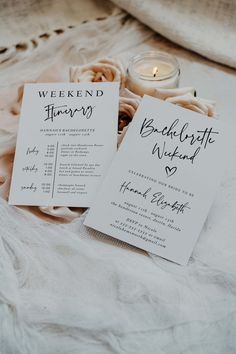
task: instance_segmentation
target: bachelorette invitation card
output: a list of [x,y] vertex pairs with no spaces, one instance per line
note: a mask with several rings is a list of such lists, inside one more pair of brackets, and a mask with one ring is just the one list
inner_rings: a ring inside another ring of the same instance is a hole
[[99,184],[112,159],[117,147],[117,132],[119,88],[119,83],[42,83],[38,84],[25,84],[17,141],[9,203],[15,205],[33,205],[89,207]]
[[133,245],[183,265],[187,264],[195,243],[202,228],[219,183],[226,157],[224,130],[219,121],[215,119],[210,119],[200,114],[149,96],[144,96],[129,128],[122,144],[111,165],[85,221],[86,225]]

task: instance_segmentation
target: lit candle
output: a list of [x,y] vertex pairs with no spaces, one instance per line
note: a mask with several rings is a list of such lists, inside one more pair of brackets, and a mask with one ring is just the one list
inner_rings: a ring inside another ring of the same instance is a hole
[[179,64],[175,57],[165,53],[153,51],[149,51],[138,55],[132,58],[128,67],[127,84],[127,88],[138,95],[143,96],[144,94],[153,95],[155,88],[174,88],[178,87],[179,81],[180,71]]

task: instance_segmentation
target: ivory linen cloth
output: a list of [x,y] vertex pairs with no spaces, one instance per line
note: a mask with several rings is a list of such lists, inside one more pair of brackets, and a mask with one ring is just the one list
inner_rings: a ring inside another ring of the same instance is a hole
[[[226,170],[221,186],[187,268],[183,267],[146,253],[83,226],[84,215],[75,217],[73,222],[61,225],[62,215],[53,219],[42,219],[43,213],[35,215],[27,210],[9,206],[4,199],[0,199],[0,354],[63,354],[72,353],[105,354],[111,353],[160,354],[186,353],[191,354],[233,354],[236,350],[235,334],[236,328],[236,240],[235,236],[236,226],[235,210],[236,194],[236,167],[233,162]],[[173,53],[178,57],[181,67],[181,86],[194,85],[200,96],[216,100],[218,113],[234,131],[236,127],[234,98],[236,84],[235,71],[210,62],[167,41],[124,13],[116,13],[102,20],[91,20],[83,24],[78,23],[74,28],[64,28],[64,32],[56,33],[50,26],[49,35],[42,37],[38,30],[28,39],[24,38],[26,43],[32,43],[30,38],[36,38],[38,45],[21,49],[9,46],[0,65],[0,111],[1,193],[6,200],[7,195],[12,157],[14,150],[18,120],[9,114],[8,107],[16,99],[17,89],[22,82],[35,80],[50,65],[50,79],[68,81],[68,66],[85,63],[95,58],[110,55],[127,63],[131,56],[147,49],[159,49]],[[236,155],[236,144],[233,145],[232,156]]]
[[172,41],[198,53],[217,62],[236,67],[236,4],[235,0],[164,0],[111,0],[116,4],[156,31]]

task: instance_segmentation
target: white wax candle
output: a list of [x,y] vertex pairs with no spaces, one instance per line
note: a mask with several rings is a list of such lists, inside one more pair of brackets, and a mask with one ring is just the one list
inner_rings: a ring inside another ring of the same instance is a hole
[[166,88],[173,88],[178,87],[179,75],[179,66],[177,60],[173,57],[167,54],[156,52],[147,52],[133,58],[128,69],[127,87],[132,91],[138,95],[143,96],[144,94],[153,95],[155,88],[159,87]]
[[162,61],[158,61],[152,60],[151,61],[138,63],[134,66],[134,71],[138,74],[143,76],[149,76],[151,79],[156,78],[163,76],[169,75],[173,72],[174,68],[174,67],[171,63],[167,63]]

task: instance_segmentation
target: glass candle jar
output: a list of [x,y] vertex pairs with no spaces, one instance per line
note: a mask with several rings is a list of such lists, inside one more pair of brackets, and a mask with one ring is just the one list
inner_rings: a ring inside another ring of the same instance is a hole
[[153,96],[154,94],[155,88],[174,88],[178,87],[179,83],[180,71],[179,63],[175,57],[166,53],[155,51],[148,51],[135,56],[131,60],[128,67],[127,72],[127,88],[131,91],[141,96],[145,94]]

